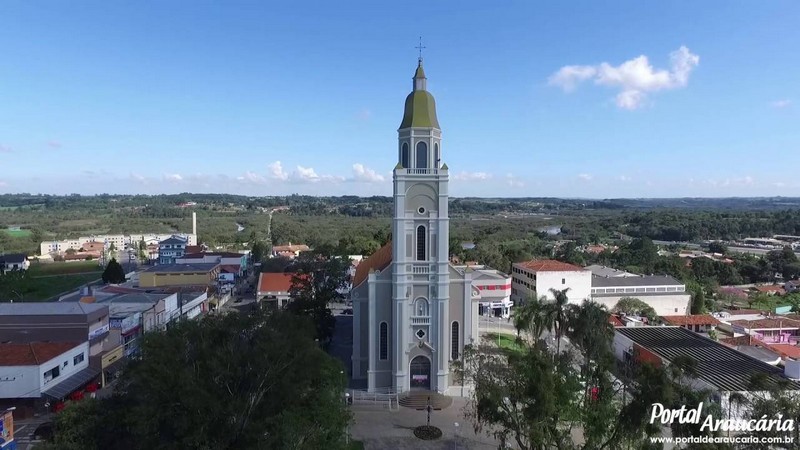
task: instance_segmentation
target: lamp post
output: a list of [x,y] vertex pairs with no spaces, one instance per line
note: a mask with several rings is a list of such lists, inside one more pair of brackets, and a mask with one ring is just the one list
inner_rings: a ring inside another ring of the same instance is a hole
[[454,425],[455,430],[454,443],[454,447],[453,445],[454,450],[457,449],[459,433],[459,429],[460,425],[458,422],[455,422]]

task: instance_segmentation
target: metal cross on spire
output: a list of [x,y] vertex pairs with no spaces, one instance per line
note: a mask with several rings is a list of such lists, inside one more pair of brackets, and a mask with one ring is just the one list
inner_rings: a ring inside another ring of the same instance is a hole
[[419,60],[422,61],[422,50],[426,48],[426,47],[422,45],[422,39],[420,35],[419,40],[419,45],[415,47],[415,48],[419,50]]

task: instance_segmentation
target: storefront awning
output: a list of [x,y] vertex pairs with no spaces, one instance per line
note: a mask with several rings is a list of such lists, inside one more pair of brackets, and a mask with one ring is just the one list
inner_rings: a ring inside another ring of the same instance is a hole
[[65,398],[74,391],[87,383],[99,375],[100,371],[95,368],[88,367],[78,372],[50,388],[42,392],[42,395],[58,401]]

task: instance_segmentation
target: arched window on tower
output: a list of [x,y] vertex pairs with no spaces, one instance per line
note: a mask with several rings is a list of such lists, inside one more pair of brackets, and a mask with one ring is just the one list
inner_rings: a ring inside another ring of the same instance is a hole
[[427,144],[421,141],[416,144],[416,168],[428,168],[428,153]]
[[424,261],[426,258],[426,231],[425,226],[421,225],[417,227],[417,251],[416,260],[420,261]]
[[434,146],[434,168],[439,168],[441,164],[440,161],[439,143],[435,143]]
[[459,323],[456,321],[451,324],[451,360],[458,360],[460,355],[459,352]]
[[425,317],[429,315],[429,308],[428,301],[424,298],[419,298],[415,300],[414,315],[419,316]]
[[388,325],[385,321],[380,323],[379,338],[379,359],[384,360],[388,359]]
[[410,168],[409,151],[408,143],[403,143],[401,151],[401,161],[400,161],[403,168]]

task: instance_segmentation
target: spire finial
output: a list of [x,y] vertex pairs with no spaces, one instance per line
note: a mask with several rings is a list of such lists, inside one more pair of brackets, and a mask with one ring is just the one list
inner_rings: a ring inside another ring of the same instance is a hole
[[418,60],[421,65],[422,61],[422,50],[426,48],[426,47],[422,45],[422,38],[420,35],[419,40],[419,45],[414,48],[417,48],[419,51],[419,58]]

